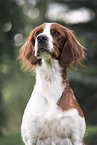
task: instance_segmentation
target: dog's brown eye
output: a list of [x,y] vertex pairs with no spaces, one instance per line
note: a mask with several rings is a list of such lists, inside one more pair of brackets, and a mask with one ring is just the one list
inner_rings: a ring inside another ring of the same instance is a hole
[[36,32],[36,36],[37,36],[42,32],[38,31]]
[[60,31],[59,33],[56,29],[53,33],[54,35],[59,36],[60,35]]

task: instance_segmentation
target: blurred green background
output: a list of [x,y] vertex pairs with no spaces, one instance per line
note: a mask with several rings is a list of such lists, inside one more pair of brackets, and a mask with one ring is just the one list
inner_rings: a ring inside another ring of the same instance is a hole
[[85,115],[87,125],[87,129],[84,141],[87,145],[97,145],[97,0],[0,0],[0,145],[23,145],[20,134],[20,129],[21,121],[24,109],[28,100],[30,96],[35,82],[35,78],[28,72],[21,71],[19,63],[16,59],[18,57],[19,49],[25,42],[27,38],[29,33],[37,26],[44,22],[57,22],[73,30],[77,37],[80,43],[87,48],[87,57],[88,61],[85,61],[86,67],[79,67],[79,72],[78,70],[74,72],[69,72],[68,76],[69,78],[70,84],[73,89],[77,99]]

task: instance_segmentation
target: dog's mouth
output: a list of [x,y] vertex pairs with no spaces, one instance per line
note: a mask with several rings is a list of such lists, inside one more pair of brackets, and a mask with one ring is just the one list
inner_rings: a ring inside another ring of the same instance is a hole
[[39,50],[38,48],[37,55],[38,58],[50,59],[51,58],[51,54],[49,50],[44,48],[40,48]]
[[43,48],[39,48],[37,52],[38,55],[42,53],[48,52],[48,50],[42,47]]
[[41,57],[45,57],[45,54],[46,56],[50,54],[50,52],[48,48],[48,44],[46,43],[38,43],[38,45],[37,56],[43,58]]
[[57,55],[53,52],[52,52],[49,50],[45,48],[40,48],[40,50],[39,48],[37,52],[37,56],[40,60],[42,58],[47,59],[51,59],[51,58],[55,59],[59,59],[59,56],[55,56]]

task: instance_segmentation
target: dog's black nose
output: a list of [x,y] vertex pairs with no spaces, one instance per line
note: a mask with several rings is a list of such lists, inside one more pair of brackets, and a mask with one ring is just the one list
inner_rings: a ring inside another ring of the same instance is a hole
[[45,43],[47,41],[48,37],[45,35],[40,35],[37,37],[38,43],[42,43],[40,42]]

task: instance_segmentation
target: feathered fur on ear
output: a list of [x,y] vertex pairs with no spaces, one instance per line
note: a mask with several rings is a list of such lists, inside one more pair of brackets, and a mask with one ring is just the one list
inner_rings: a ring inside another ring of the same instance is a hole
[[72,32],[71,30],[67,29],[65,31],[66,39],[62,52],[61,56],[60,57],[60,62],[62,66],[68,66],[72,63],[77,61],[81,62],[80,61],[85,58],[84,49],[83,51],[84,48],[77,40],[75,36]]
[[27,69],[32,65],[34,65],[34,66],[38,64],[39,63],[39,59],[34,55],[34,44],[33,31],[32,32],[30,36],[29,35],[27,42],[22,46],[20,50],[20,54],[18,58],[19,59],[20,57],[21,61],[21,65],[22,63],[21,67],[23,68],[25,65],[27,59],[29,63],[29,65]]

